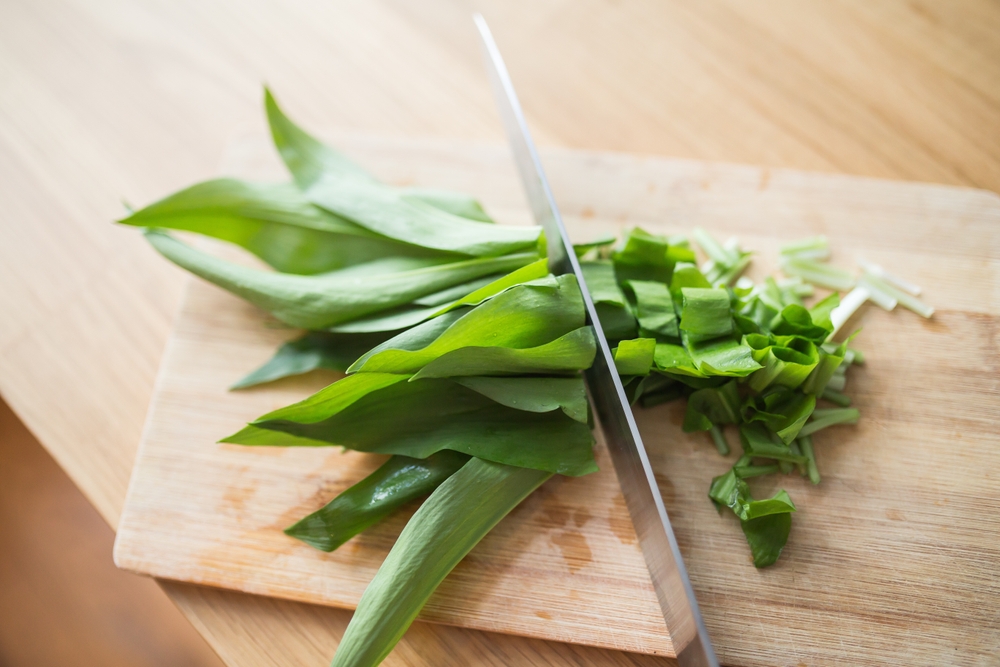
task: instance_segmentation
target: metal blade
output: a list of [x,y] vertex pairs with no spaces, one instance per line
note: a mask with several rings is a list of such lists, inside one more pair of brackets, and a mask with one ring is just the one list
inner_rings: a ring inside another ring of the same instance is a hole
[[598,348],[594,364],[585,374],[588,390],[644,555],[680,667],[719,667],[709,639],[647,455],[618,375],[607,339],[602,329],[579,264],[560,216],[503,60],[483,16],[476,14],[474,19],[479,31],[487,68],[502,119],[535,219],[543,228],[546,235],[550,270],[555,274],[574,273],[579,281],[588,321],[594,327]]

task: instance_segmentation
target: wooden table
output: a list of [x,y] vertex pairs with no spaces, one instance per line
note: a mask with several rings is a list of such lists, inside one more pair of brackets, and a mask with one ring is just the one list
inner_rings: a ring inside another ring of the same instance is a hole
[[[373,135],[503,141],[469,19],[471,6],[461,2],[257,2],[9,0],[0,5],[0,309],[0,393],[113,527],[117,523],[156,370],[180,295],[182,274],[158,258],[136,235],[108,223],[121,213],[121,198],[140,204],[212,174],[233,128],[263,128],[259,87],[265,80],[304,125]],[[986,0],[850,2],[606,2],[476,2],[493,25],[539,143],[740,162],[969,185],[1000,191],[1000,7]],[[165,582],[161,585],[227,663],[235,665],[319,665],[330,658],[350,613]],[[653,658],[417,623],[386,665],[661,665]]]

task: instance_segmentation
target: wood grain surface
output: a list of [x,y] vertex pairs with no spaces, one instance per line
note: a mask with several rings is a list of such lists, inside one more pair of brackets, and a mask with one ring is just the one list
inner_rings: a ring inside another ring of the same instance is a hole
[[72,664],[108,667],[222,667],[219,659],[155,583],[115,568],[110,558],[115,535],[92,506],[6,406],[0,400],[0,592],[0,665],[7,667],[43,667]]
[[[117,524],[156,373],[181,297],[183,279],[135,236],[107,223],[121,214],[122,197],[139,204],[216,173],[220,154],[236,124],[261,128],[260,84],[269,81],[294,116],[310,126],[396,137],[433,137],[500,142],[502,138],[463,1],[234,0],[9,0],[0,4],[0,230],[0,393],[113,528]],[[1000,7],[992,0],[882,0],[762,0],[749,4],[734,0],[484,1],[473,4],[491,21],[539,143],[1000,188]],[[228,664],[241,665],[324,664],[350,612],[257,598],[221,590],[167,583],[163,586]],[[637,656],[417,623],[386,665],[639,665]]]
[[[866,366],[851,373],[848,390],[864,416],[858,427],[838,427],[815,436],[824,483],[816,488],[796,476],[756,483],[762,494],[782,485],[798,504],[792,537],[779,565],[757,572],[733,517],[719,517],[705,496],[710,478],[728,468],[703,434],[682,434],[680,404],[639,411],[639,422],[709,627],[722,661],[738,665],[804,664],[881,665],[889,662],[983,664],[1000,649],[993,602],[1000,597],[1000,521],[988,512],[999,500],[1000,452],[991,446],[1000,402],[994,379],[978,369],[1000,364],[995,330],[1000,304],[994,289],[1000,268],[1000,197],[983,191],[623,155],[554,151],[543,155],[574,241],[635,225],[666,235],[702,226],[724,238],[733,233],[759,254],[754,273],[759,277],[776,264],[777,244],[819,232],[831,238],[835,259],[848,266],[860,255],[926,285],[926,299],[940,308],[931,322],[906,311],[886,313],[869,305],[851,324],[864,329],[856,344],[867,356]],[[374,469],[384,458],[326,448],[250,448],[214,443],[250,419],[307,395],[335,377],[331,373],[230,394],[224,389],[297,332],[275,327],[258,310],[202,281],[193,281],[171,338],[118,533],[115,558],[120,566],[155,576],[334,606],[353,607],[405,522],[407,512],[326,555],[285,536],[280,531]],[[608,455],[598,448],[599,473],[581,478],[554,478],[507,518],[464,560],[432,598],[421,618],[465,627],[646,653],[673,654]],[[474,193],[502,223],[527,220],[523,198],[504,149],[344,138],[333,141],[390,183],[445,186]],[[282,177],[278,161],[265,139],[234,141],[226,173],[257,179]]]

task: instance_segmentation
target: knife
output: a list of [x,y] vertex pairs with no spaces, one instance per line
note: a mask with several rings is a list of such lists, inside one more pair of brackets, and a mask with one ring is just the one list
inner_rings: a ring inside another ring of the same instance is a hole
[[710,641],[680,552],[655,480],[654,474],[615,366],[610,347],[599,320],[580,266],[559,213],[507,70],[490,30],[481,14],[475,14],[474,19],[480,35],[487,70],[503,123],[535,220],[545,231],[550,272],[557,275],[573,273],[579,282],[589,324],[593,327],[598,349],[594,364],[584,375],[600,431],[609,450],[630,515],[637,535],[680,667],[719,667]]

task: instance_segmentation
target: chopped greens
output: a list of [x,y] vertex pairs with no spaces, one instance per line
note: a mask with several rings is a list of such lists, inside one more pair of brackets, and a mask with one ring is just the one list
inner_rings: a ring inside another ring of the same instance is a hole
[[[837,344],[830,340],[868,299],[890,308],[896,303],[910,303],[919,314],[933,312],[914,297],[917,288],[868,263],[861,278],[826,263],[832,253],[824,236],[782,245],[779,264],[788,278],[757,283],[741,275],[751,258],[733,238],[721,245],[704,230],[696,229],[692,236],[709,260],[698,269],[692,256],[675,262],[670,278],[635,286],[630,267],[620,272],[616,254],[600,268],[598,299],[616,305],[615,321],[628,321],[630,314],[638,323],[639,339],[622,327],[604,327],[620,334],[611,335],[618,371],[626,380],[632,402],[645,406],[687,397],[683,431],[707,431],[719,452],[725,456],[731,452],[725,426],[736,425],[743,454],[729,472],[714,479],[708,495],[721,507],[729,507],[740,521],[756,566],[762,567],[775,563],[788,539],[794,506],[784,490],[766,501],[753,500],[747,479],[796,471],[816,485],[821,480],[811,435],[829,426],[856,423],[860,415],[845,393],[846,369],[864,358],[845,341]],[[812,285],[851,291],[842,301],[836,291],[807,308],[802,299],[815,295]],[[659,245],[668,258],[677,239],[660,238]],[[649,234],[631,232],[648,246],[654,246]],[[816,407],[825,401],[835,408]],[[616,284],[628,298],[618,296]]]

